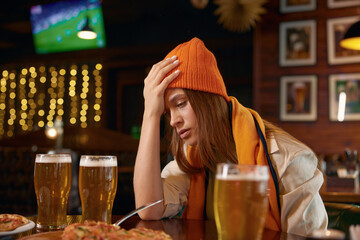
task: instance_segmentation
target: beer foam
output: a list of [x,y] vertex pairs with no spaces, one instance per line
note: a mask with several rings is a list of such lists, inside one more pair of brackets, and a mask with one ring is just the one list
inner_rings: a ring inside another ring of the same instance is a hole
[[80,166],[85,167],[117,167],[117,158],[115,157],[105,157],[107,156],[101,157],[102,156],[96,157],[92,157],[84,156],[86,157],[81,157],[80,164]]
[[38,154],[37,153],[35,162],[38,163],[71,163],[71,157],[70,155],[62,154]]
[[216,177],[216,179],[228,181],[237,181],[241,180],[252,181],[263,181],[268,180],[268,175],[230,175],[224,176],[220,174],[217,174]]

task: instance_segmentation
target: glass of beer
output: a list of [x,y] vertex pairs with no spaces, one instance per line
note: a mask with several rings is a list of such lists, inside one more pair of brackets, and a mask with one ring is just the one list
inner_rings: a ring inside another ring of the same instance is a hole
[[62,229],[67,225],[66,218],[67,212],[68,198],[71,187],[72,175],[72,162],[70,154],[37,154],[36,156],[34,174],[34,184],[37,200],[38,209],[37,224],[37,229],[46,231]]
[[268,203],[268,183],[269,175],[267,166],[244,165],[230,164],[218,164],[217,168],[214,191],[214,211],[215,219],[218,235],[218,239],[222,240],[233,239],[243,240],[250,239],[256,240],[261,239],[267,213]]
[[107,223],[111,223],[112,210],[117,188],[118,177],[117,160],[117,156],[98,156],[82,155],[80,159],[79,178],[79,190],[82,207],[82,215],[83,221],[88,220],[102,221]]

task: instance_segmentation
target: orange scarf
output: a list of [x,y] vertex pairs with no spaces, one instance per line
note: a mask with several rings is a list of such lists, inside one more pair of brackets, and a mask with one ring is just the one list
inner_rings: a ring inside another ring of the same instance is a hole
[[[253,117],[254,116],[259,124],[262,131],[264,133],[265,127],[263,122],[258,113],[251,109],[246,108],[239,103],[235,97],[229,97],[232,104],[232,128],[239,164],[256,165],[268,165],[264,148],[258,135],[255,125]],[[204,219],[205,193],[205,171],[191,176],[190,183],[190,187],[188,197],[188,203],[182,216],[183,218],[192,219]],[[268,185],[270,191],[269,198],[269,208],[265,225],[265,228],[280,231],[281,227],[280,212],[277,203],[277,196],[274,181],[270,177]],[[194,166],[198,165],[201,163],[200,159],[197,159],[196,148],[190,147],[187,152],[187,158],[190,164]]]

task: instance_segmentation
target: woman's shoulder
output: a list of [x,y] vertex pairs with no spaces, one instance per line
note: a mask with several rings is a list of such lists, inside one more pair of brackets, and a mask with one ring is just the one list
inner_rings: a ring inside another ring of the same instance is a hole
[[276,146],[277,151],[272,151],[272,161],[280,176],[286,172],[289,168],[294,169],[308,169],[309,173],[313,171],[317,166],[318,161],[316,156],[314,152],[310,148],[300,141],[297,140],[290,136],[279,134],[274,134],[270,140],[269,144],[274,150],[274,146]]
[[273,145],[277,146],[279,151],[284,153],[291,154],[295,156],[301,154],[311,154],[315,155],[311,148],[299,140],[291,136],[284,134],[278,133],[274,133],[269,137],[270,146],[274,146]]
[[171,175],[188,175],[180,169],[176,161],[177,160],[173,160],[168,163],[167,164],[163,169],[161,175],[163,178],[168,176]]

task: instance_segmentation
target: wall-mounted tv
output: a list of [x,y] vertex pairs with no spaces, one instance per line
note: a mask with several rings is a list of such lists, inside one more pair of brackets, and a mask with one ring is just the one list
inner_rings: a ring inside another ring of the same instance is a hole
[[[98,48],[102,48],[106,46],[105,32],[103,19],[102,8],[100,0],[68,0],[66,1],[59,1],[41,5],[32,6],[30,12],[32,29],[35,51],[40,54],[59,52],[81,50]],[[87,21],[90,27],[97,33],[97,37],[91,40],[78,38],[77,34],[85,25]]]

